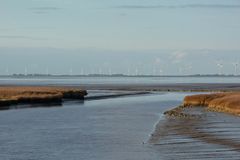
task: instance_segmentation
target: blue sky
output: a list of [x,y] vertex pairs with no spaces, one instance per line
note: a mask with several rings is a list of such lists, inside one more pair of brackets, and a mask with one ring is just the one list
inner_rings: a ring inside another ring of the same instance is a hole
[[[33,72],[41,72],[46,65],[52,69],[54,73],[66,73],[63,69],[56,68],[74,68],[76,74],[81,72],[82,68],[89,68],[85,63],[93,63],[97,66],[87,70],[96,70],[104,66],[108,63],[108,67],[115,68],[115,72],[126,72],[128,67],[117,63],[113,64],[109,62],[97,61],[104,56],[113,58],[117,56],[124,55],[123,59],[127,59],[132,66],[132,70],[136,70],[141,63],[148,66],[152,65],[156,59],[160,66],[160,58],[163,67],[166,73],[175,74],[179,74],[179,68],[187,68],[178,66],[189,65],[183,61],[183,57],[191,57],[187,62],[193,66],[194,59],[198,56],[200,61],[205,61],[199,56],[203,50],[208,51],[208,54],[214,54],[215,60],[209,61],[208,67],[210,70],[206,69],[202,66],[192,67],[191,73],[213,73],[217,71],[215,62],[229,59],[225,66],[229,65],[229,69],[225,68],[227,73],[231,72],[230,66],[233,61],[237,61],[240,48],[240,0],[128,0],[123,0],[119,1],[113,0],[17,0],[0,0],[0,54],[2,55],[0,61],[0,74],[4,74],[7,68],[12,68],[10,72],[15,73],[21,72],[23,66],[31,66],[33,62],[40,67]],[[34,58],[27,60],[29,58],[23,58],[23,60],[14,63],[9,59],[13,58],[28,57],[30,53],[31,56],[39,56],[43,59],[49,59],[47,65],[44,60],[35,62]],[[168,64],[174,63],[173,55],[182,60],[175,61],[179,64],[166,67],[163,61]],[[73,57],[71,60],[65,62],[65,56]],[[144,73],[150,73],[150,69],[145,69]],[[136,56],[141,59],[136,61]],[[76,63],[72,65],[72,60]],[[146,61],[148,58],[153,60]],[[41,51],[45,51],[44,55]]]

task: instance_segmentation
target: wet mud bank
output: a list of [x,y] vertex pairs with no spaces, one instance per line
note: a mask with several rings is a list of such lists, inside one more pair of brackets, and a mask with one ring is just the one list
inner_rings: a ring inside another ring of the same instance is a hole
[[165,118],[159,121],[150,137],[148,142],[167,159],[173,159],[177,157],[180,159],[226,159],[228,160],[239,159],[240,153],[240,136],[239,134],[240,130],[239,126],[240,122],[239,111],[240,98],[238,92],[227,92],[225,93],[197,94],[199,95],[186,96],[183,101],[182,105],[179,106],[165,112],[164,111]]
[[221,159],[225,159],[229,160],[238,159],[240,155],[240,134],[239,136],[240,128],[239,129],[240,118],[234,115],[210,111],[203,107],[190,107],[180,106],[164,113],[165,115],[164,119],[160,120],[156,126],[154,131],[151,135],[148,142],[151,146],[153,148],[161,153],[161,155],[165,156],[165,159],[174,159],[178,157],[177,159],[215,159],[213,160]]

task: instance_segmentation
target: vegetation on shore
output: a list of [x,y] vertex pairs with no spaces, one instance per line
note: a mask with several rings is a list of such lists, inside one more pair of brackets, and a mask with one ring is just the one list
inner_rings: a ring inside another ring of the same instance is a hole
[[21,87],[15,86],[17,87],[0,87],[0,106],[8,106],[18,104],[22,104],[43,103],[61,103],[63,99],[78,99],[83,100],[85,95],[87,95],[87,93],[85,90],[69,88],[65,87]]
[[225,93],[220,93],[204,94],[188,96],[187,95],[184,99],[183,105],[186,106],[206,106],[209,110],[221,112],[229,113],[237,115],[240,115],[240,92],[227,92]]
[[183,114],[182,112],[183,108],[189,107],[198,106],[206,107],[206,109],[212,111],[228,113],[240,116],[240,92],[227,92],[221,93],[223,92],[219,93],[203,94],[202,94],[187,96],[185,97],[182,105],[169,111],[166,111],[165,114],[171,116],[178,116]]

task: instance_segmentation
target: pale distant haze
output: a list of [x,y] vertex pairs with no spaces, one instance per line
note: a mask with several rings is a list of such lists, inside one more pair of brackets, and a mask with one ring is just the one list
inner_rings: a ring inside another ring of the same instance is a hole
[[240,59],[240,0],[122,0],[118,1],[114,0],[0,0],[0,74],[29,73],[70,74],[110,73],[137,74],[154,74],[159,75],[182,74],[214,74],[218,73],[227,74],[240,74],[240,63],[236,69],[236,64]]

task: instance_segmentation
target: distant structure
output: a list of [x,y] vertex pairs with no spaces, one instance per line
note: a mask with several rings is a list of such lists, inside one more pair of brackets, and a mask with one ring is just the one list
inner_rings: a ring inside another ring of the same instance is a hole
[[6,70],[6,74],[8,77],[9,73],[9,70],[7,66]]
[[137,76],[139,75],[139,71],[138,68],[136,68],[135,73],[136,77]]
[[47,66],[46,71],[46,75],[49,75],[49,70]]
[[190,75],[193,67],[192,68],[192,64],[189,64],[185,66],[186,72],[187,70],[186,74],[189,75]]
[[161,68],[159,71],[159,75],[161,76],[163,72],[163,70]]
[[74,69],[70,68],[69,73],[70,77],[71,76],[73,75],[73,70]]
[[90,74],[94,74],[95,71],[94,68],[92,68]]
[[238,70],[239,62],[236,62],[232,63],[234,67],[234,72],[235,70],[234,75],[238,75]]
[[111,75],[112,75],[112,71],[110,67],[108,70],[108,74]]
[[156,73],[156,69],[154,67],[152,73],[155,77]]
[[99,69],[99,75],[103,74],[102,73],[102,69],[100,67]]
[[82,67],[81,70],[81,75],[84,75],[84,71]]
[[183,73],[183,69],[184,68],[180,67],[178,69],[180,75],[184,74]]
[[26,66],[24,70],[24,75],[27,76],[28,74],[28,70]]
[[130,69],[128,68],[127,72],[127,76],[130,76]]
[[216,63],[218,64],[217,65],[219,69],[219,75],[222,75],[223,73],[222,69],[223,71],[223,65],[221,61],[220,61]]
[[190,75],[190,74],[192,70],[192,65],[190,64],[185,64],[187,65],[183,65],[178,68],[179,74],[182,75]]

